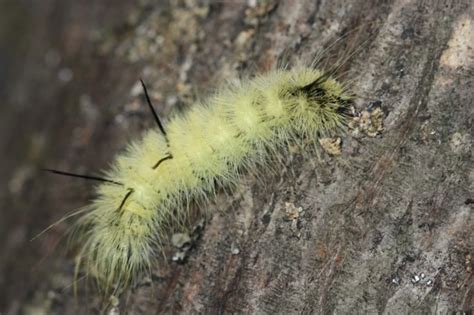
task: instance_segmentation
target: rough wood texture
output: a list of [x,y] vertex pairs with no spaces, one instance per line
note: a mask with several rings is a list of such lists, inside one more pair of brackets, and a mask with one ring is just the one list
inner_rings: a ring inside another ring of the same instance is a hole
[[[376,100],[382,100],[385,130],[379,137],[344,135],[343,154],[335,159],[324,155],[320,162],[304,160],[296,153],[279,173],[257,180],[251,174],[232,196],[221,196],[211,209],[218,210],[210,219],[184,264],[163,263],[155,268],[153,277],[108,306],[104,311],[137,314],[193,313],[316,314],[385,314],[473,312],[474,304],[473,264],[474,246],[474,166],[472,152],[474,106],[474,11],[472,2],[362,1],[169,1],[114,1],[113,5],[95,2],[54,0],[2,2],[0,12],[1,115],[0,119],[2,163],[0,169],[0,314],[85,314],[101,312],[101,302],[94,289],[80,281],[77,300],[68,285],[73,281],[74,257],[64,255],[64,245],[56,245],[71,223],[61,223],[32,243],[28,240],[68,211],[86,203],[93,189],[86,183],[44,175],[37,168],[47,166],[79,172],[100,170],[128,140],[153,124],[136,84],[141,76],[147,82],[162,116],[190,102],[197,90],[203,96],[219,82],[245,72],[264,71],[285,54],[291,62],[312,55],[345,33],[348,46],[363,44],[347,65],[358,99],[357,106],[360,111]],[[289,216],[288,212],[300,207],[302,211]]]

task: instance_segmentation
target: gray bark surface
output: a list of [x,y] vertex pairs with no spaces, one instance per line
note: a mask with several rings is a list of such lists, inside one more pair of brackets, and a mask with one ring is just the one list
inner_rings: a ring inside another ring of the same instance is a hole
[[[472,150],[474,109],[474,4],[470,1],[215,1],[114,1],[112,5],[101,1],[42,0],[38,1],[7,1],[0,3],[0,152],[0,314],[89,314],[105,312],[111,314],[225,313],[272,314],[447,314],[474,311],[474,167]],[[223,80],[270,69],[284,56],[290,63],[300,59],[309,60],[326,46],[345,36],[324,60],[335,62],[355,51],[345,64],[346,76],[357,96],[356,109],[362,111],[375,101],[382,101],[384,131],[378,136],[343,134],[342,154],[311,159],[298,154],[285,157],[285,167],[270,175],[249,174],[232,194],[221,194],[209,207],[213,212],[183,264],[170,261],[176,250],[170,246],[151,277],[105,305],[92,284],[79,280],[77,297],[73,294],[74,268],[74,248],[67,252],[64,237],[75,218],[58,224],[33,242],[29,240],[49,225],[93,198],[93,185],[83,181],[49,175],[40,171],[41,166],[91,174],[107,167],[114,155],[154,124],[137,84],[140,77],[145,80],[161,117],[211,93]]]

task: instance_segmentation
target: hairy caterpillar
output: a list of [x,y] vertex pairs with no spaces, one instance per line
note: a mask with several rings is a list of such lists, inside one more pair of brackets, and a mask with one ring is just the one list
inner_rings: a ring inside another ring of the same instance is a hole
[[78,266],[84,264],[89,274],[93,275],[104,290],[119,290],[136,281],[142,272],[149,270],[169,231],[183,224],[189,213],[188,206],[191,201],[204,201],[215,192],[217,187],[228,186],[236,182],[239,174],[256,166],[263,168],[268,167],[268,158],[272,152],[285,148],[287,143],[303,139],[315,140],[334,131],[345,124],[351,98],[343,85],[331,78],[332,73],[320,71],[312,67],[298,66],[291,70],[282,69],[274,70],[249,80],[243,80],[223,88],[202,104],[197,104],[185,113],[172,117],[166,124],[162,124],[155,112],[145,90],[145,94],[157,124],[157,128],[145,132],[141,140],[131,143],[125,153],[118,155],[111,169],[105,172],[105,177],[86,176],[51,170],[57,173],[103,181],[97,188],[97,197],[83,210],[85,214],[77,221],[78,241],[81,245]]

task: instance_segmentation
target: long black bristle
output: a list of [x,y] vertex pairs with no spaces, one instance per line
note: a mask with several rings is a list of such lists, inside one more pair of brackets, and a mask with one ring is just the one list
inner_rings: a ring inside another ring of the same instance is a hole
[[123,186],[123,184],[119,182],[104,178],[96,176],[92,176],[88,175],[78,174],[67,172],[52,169],[44,168],[43,169],[43,170],[49,172],[60,175],[73,177],[99,181],[106,182],[114,184]]
[[126,201],[130,196],[133,192],[135,190],[131,189],[130,189],[125,196],[122,201],[118,209],[119,210],[121,210],[124,205]]
[[171,159],[174,157],[170,154],[166,156],[158,161],[152,168],[152,169],[156,169],[160,164],[166,160]]
[[161,132],[162,132],[165,137],[165,139],[167,135],[161,122],[153,106],[145,85],[142,79],[140,79],[141,84],[144,91],[147,102],[150,109]]

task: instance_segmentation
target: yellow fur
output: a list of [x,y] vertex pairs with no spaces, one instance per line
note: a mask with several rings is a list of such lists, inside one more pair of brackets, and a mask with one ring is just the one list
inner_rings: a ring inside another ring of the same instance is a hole
[[[141,273],[149,269],[167,233],[184,222],[188,216],[187,205],[192,200],[204,200],[215,192],[215,182],[225,185],[234,184],[239,175],[255,163],[265,163],[268,154],[298,137],[307,137],[315,139],[321,134],[333,131],[344,123],[344,111],[348,99],[342,86],[334,80],[324,77],[322,72],[311,68],[301,67],[291,71],[277,70],[224,88],[207,100],[205,104],[196,104],[188,112],[170,119],[166,126],[167,137],[158,129],[145,132],[141,140],[130,145],[125,153],[117,157],[107,177],[123,184],[103,183],[97,188],[97,197],[90,206],[90,211],[79,220],[82,249],[80,253],[81,261],[104,289],[121,289],[138,278]],[[157,168],[153,169],[156,162],[172,154],[172,158],[163,161]]]

